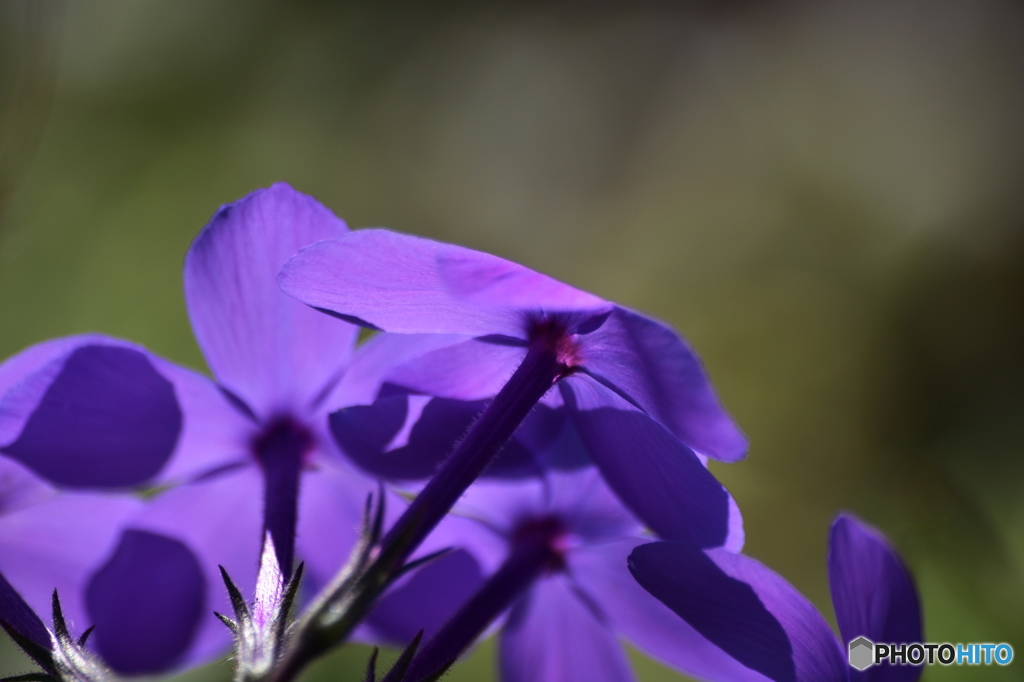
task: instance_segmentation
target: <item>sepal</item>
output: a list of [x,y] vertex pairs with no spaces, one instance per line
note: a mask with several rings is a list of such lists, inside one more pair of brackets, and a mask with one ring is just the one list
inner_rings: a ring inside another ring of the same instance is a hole
[[114,682],[118,679],[102,662],[96,654],[86,649],[85,645],[94,628],[89,628],[77,639],[72,636],[67,625],[59,599],[58,593],[55,589],[52,596],[52,616],[54,628],[50,633],[50,649],[46,648],[26,637],[4,621],[0,621],[0,625],[25,652],[43,668],[43,672],[34,673],[4,678],[0,682]]
[[[0,626],[23,652],[44,669],[47,673],[38,673],[44,680],[53,680],[56,673],[53,662],[53,655],[50,650],[41,646],[24,636],[5,621],[0,619]],[[12,682],[25,676],[19,676],[15,678],[1,678],[0,682]]]
[[352,608],[360,603],[359,595],[369,587],[367,571],[379,553],[385,513],[385,495],[381,486],[375,501],[372,494],[367,496],[359,539],[347,562],[309,607],[290,633],[288,645],[296,651],[320,650],[325,651],[342,640],[362,619],[365,614]]
[[367,664],[366,674],[364,678],[364,682],[376,682],[376,666],[379,653],[379,647],[374,647]]
[[86,649],[85,644],[93,628],[89,628],[77,639],[71,635],[64,617],[57,591],[55,590],[52,597],[53,620],[54,630],[51,634],[53,647],[52,658],[55,675],[54,679],[63,682],[114,682],[117,678],[99,658],[96,654]]
[[257,581],[255,601],[251,609],[225,569],[220,568],[234,613],[234,620],[218,613],[214,614],[230,629],[234,636],[235,682],[254,682],[267,679],[274,670],[282,652],[289,623],[289,619],[303,571],[303,564],[299,565],[292,577],[285,581],[278,563],[272,539],[268,533],[265,539]]
[[[287,631],[280,663],[268,679],[276,681],[290,680],[307,664],[336,646],[344,643],[351,632],[366,616],[374,604],[374,598],[407,573],[447,554],[450,550],[444,549],[430,554],[422,558],[393,567],[387,560],[382,560],[382,540],[385,515],[385,494],[382,486],[376,497],[372,494],[367,497],[359,539],[348,561],[316,598],[303,614]],[[367,669],[367,680],[376,678],[375,662]]]
[[421,629],[411,642],[402,652],[382,682],[404,682],[406,675],[418,649],[424,633]]

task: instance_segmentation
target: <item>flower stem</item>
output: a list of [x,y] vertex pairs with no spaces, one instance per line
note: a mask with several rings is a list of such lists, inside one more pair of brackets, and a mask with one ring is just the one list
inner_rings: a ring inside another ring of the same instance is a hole
[[370,610],[374,601],[399,573],[411,555],[491,462],[538,401],[567,370],[550,343],[532,343],[523,361],[506,384],[489,404],[432,478],[383,538],[378,552],[353,581],[353,576],[340,574],[304,616],[272,679],[278,682],[290,681],[311,661],[345,639]]
[[524,360],[508,382],[487,407],[452,453],[383,539],[380,561],[401,565],[451,509],[464,492],[481,474],[511,437],[530,411],[565,370],[554,353],[545,346],[531,347]]
[[311,434],[302,426],[287,418],[272,421],[254,441],[252,446],[262,470],[264,481],[264,537],[270,534],[283,579],[287,580],[292,574],[301,473],[305,455],[311,449],[313,441]]
[[543,574],[559,566],[562,559],[561,554],[553,545],[554,536],[534,534],[514,543],[511,552],[503,564],[417,654],[403,676],[397,677],[392,669],[382,682],[420,682],[440,676],[475,642],[492,621],[507,609]]

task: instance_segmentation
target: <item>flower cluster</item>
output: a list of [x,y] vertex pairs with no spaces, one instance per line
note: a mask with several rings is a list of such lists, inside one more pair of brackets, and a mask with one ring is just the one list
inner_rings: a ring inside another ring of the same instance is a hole
[[[856,680],[827,624],[797,591],[742,551],[743,529],[738,504],[707,469],[708,458],[735,463],[746,453],[746,440],[720,403],[696,354],[674,330],[658,321],[495,256],[384,230],[352,230],[315,200],[280,183],[221,208],[193,242],[184,261],[184,290],[190,318],[211,377],[177,365],[133,343],[96,334],[36,344],[0,365],[0,624],[42,669],[42,679],[95,681],[181,670],[233,650],[237,680],[285,682],[296,678],[310,662],[347,640],[396,645],[405,650],[388,672],[370,662],[366,679],[411,682],[437,679],[481,637],[499,628],[500,672],[506,682],[633,679],[619,639],[700,680]],[[904,642],[921,640],[920,611],[910,575],[881,535],[845,515],[833,527],[829,567],[841,635]],[[874,670],[877,680],[916,680],[918,667]],[[357,345],[360,328],[372,330],[369,340]]]

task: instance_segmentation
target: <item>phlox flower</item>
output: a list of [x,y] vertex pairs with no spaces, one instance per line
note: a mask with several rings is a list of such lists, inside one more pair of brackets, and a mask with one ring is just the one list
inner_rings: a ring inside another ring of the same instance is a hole
[[[364,327],[396,333],[437,335],[439,349],[386,378],[405,391],[458,400],[486,400],[496,395],[511,373],[538,395],[557,383],[558,392],[547,392],[543,400],[565,409],[608,485],[647,526],[663,537],[687,540],[706,547],[723,545],[729,534],[729,496],[720,486],[706,498],[707,514],[703,518],[685,517],[675,508],[680,490],[712,490],[699,481],[709,475],[700,460],[706,456],[733,462],[745,455],[746,441],[719,402],[696,355],[674,331],[663,324],[508,261],[464,248],[382,230],[362,230],[305,248],[283,268],[279,279],[285,291],[308,305]],[[423,467],[407,456],[408,472],[396,467],[394,477],[416,478]],[[395,407],[381,406],[393,420]]]
[[[536,405],[480,478],[489,481],[517,481],[545,476],[550,472],[568,472],[594,469],[591,447],[615,448],[621,458],[628,459],[649,446],[665,457],[679,457],[673,472],[686,474],[686,485],[674,497],[670,511],[675,520],[658,526],[672,528],[677,536],[705,546],[722,546],[738,552],[743,546],[742,518],[735,502],[702,463],[673,438],[634,440],[629,420],[638,416],[630,411],[608,412],[602,417],[609,427],[609,438],[585,440],[558,392],[551,392]],[[405,384],[414,384],[423,389],[427,373],[438,372],[451,384],[449,353],[461,354],[458,345],[434,349],[388,368],[378,396],[371,405],[355,405],[333,412],[329,419],[330,429],[343,453],[361,469],[400,488],[415,492],[438,468],[455,442],[465,433],[487,402],[483,399],[467,400],[411,393]],[[484,368],[479,373],[464,367],[460,368],[478,388]],[[399,345],[401,335],[388,340],[388,345]]]
[[[210,614],[231,612],[217,566],[223,565],[245,594],[251,595],[264,531],[271,535],[283,573],[290,573],[296,553],[306,564],[306,585],[313,590],[331,578],[354,546],[365,500],[378,486],[339,459],[326,427],[326,414],[344,403],[346,370],[352,361],[358,328],[323,316],[279,292],[276,272],[301,247],[347,233],[346,224],[313,199],[281,183],[222,207],[191,244],[184,265],[185,298],[194,333],[213,376],[213,381],[130,343],[95,335],[56,340],[28,349],[4,365],[15,377],[0,401],[0,452],[56,488],[85,491],[146,489],[149,500],[111,547],[95,547],[104,564],[83,562],[85,584],[67,602],[78,624],[96,624],[92,643],[111,666],[123,673],[151,673],[200,661],[225,650],[228,630]],[[36,608],[37,592],[62,585],[41,574],[36,580],[11,568],[8,578]],[[0,568],[7,572],[17,555],[0,555]],[[21,543],[19,551],[45,543],[42,538]],[[94,523],[83,516],[75,524]]]
[[[812,604],[781,577],[752,558],[718,550],[702,551],[682,543],[662,542],[635,547],[629,558],[629,568],[641,585],[682,618],[684,622],[746,666],[745,673],[707,675],[707,679],[717,681],[749,680],[781,682],[914,682],[922,675],[919,666],[882,664],[858,672],[847,663],[846,648]],[[921,610],[917,593],[907,568],[882,534],[849,515],[840,515],[832,525],[829,543],[828,569],[834,609],[842,640],[846,643],[862,636],[879,643],[909,643],[922,641]]]
[[[425,648],[404,680],[423,679],[477,637],[488,622],[507,610],[497,635],[498,663],[503,682],[626,682],[635,679],[620,641],[632,645],[673,668],[697,676],[729,675],[745,668],[689,627],[681,627],[677,616],[637,585],[626,568],[626,558],[635,547],[650,542],[640,521],[625,508],[593,467],[570,471],[547,470],[543,475],[511,481],[482,481],[471,487],[453,512],[479,523],[476,531],[463,530],[463,547],[478,556],[490,575],[487,584]],[[563,450],[582,447],[571,431],[564,431],[550,447]]]

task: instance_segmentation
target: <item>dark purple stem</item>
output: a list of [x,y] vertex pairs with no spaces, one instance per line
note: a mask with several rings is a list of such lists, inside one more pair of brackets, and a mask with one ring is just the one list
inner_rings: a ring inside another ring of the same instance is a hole
[[[443,672],[475,642],[488,626],[507,609],[542,575],[561,566],[562,555],[553,545],[554,533],[533,533],[518,540],[504,563],[470,599],[416,655],[404,676],[396,677],[393,670],[381,682],[421,682]],[[557,526],[549,527],[557,533]]]
[[52,647],[49,632],[44,624],[16,590],[10,584],[0,573],[0,622],[2,629],[7,631],[23,648],[26,653],[49,673],[54,674],[53,662],[50,654]]
[[264,474],[264,534],[269,533],[274,544],[275,552],[283,578],[287,580],[291,576],[293,564],[300,480],[305,457],[313,444],[313,438],[305,428],[290,419],[283,418],[270,423],[254,441],[252,446]]
[[275,553],[284,580],[291,576],[294,559],[294,548],[297,519],[297,508],[299,485],[299,468],[282,466],[277,468],[265,468],[265,489],[264,533],[269,533],[274,545]]
[[[354,593],[348,595],[344,615],[334,621],[328,632],[305,627],[277,667],[272,679],[280,682],[293,679],[305,665],[345,638],[369,611],[373,603],[423,541],[451,509],[465,491],[487,467],[540,399],[567,370],[551,337],[543,335],[530,345],[526,357],[506,384],[485,409],[440,468],[381,541],[379,553],[361,573]],[[311,621],[328,618],[335,605],[327,598],[305,616]],[[339,581],[335,589],[340,589],[343,583]]]
[[521,365],[472,426],[467,434],[383,539],[379,562],[387,562],[396,567],[403,564],[452,507],[466,490],[481,474],[511,437],[530,411],[565,370],[554,351],[545,344],[537,344],[530,348]]

